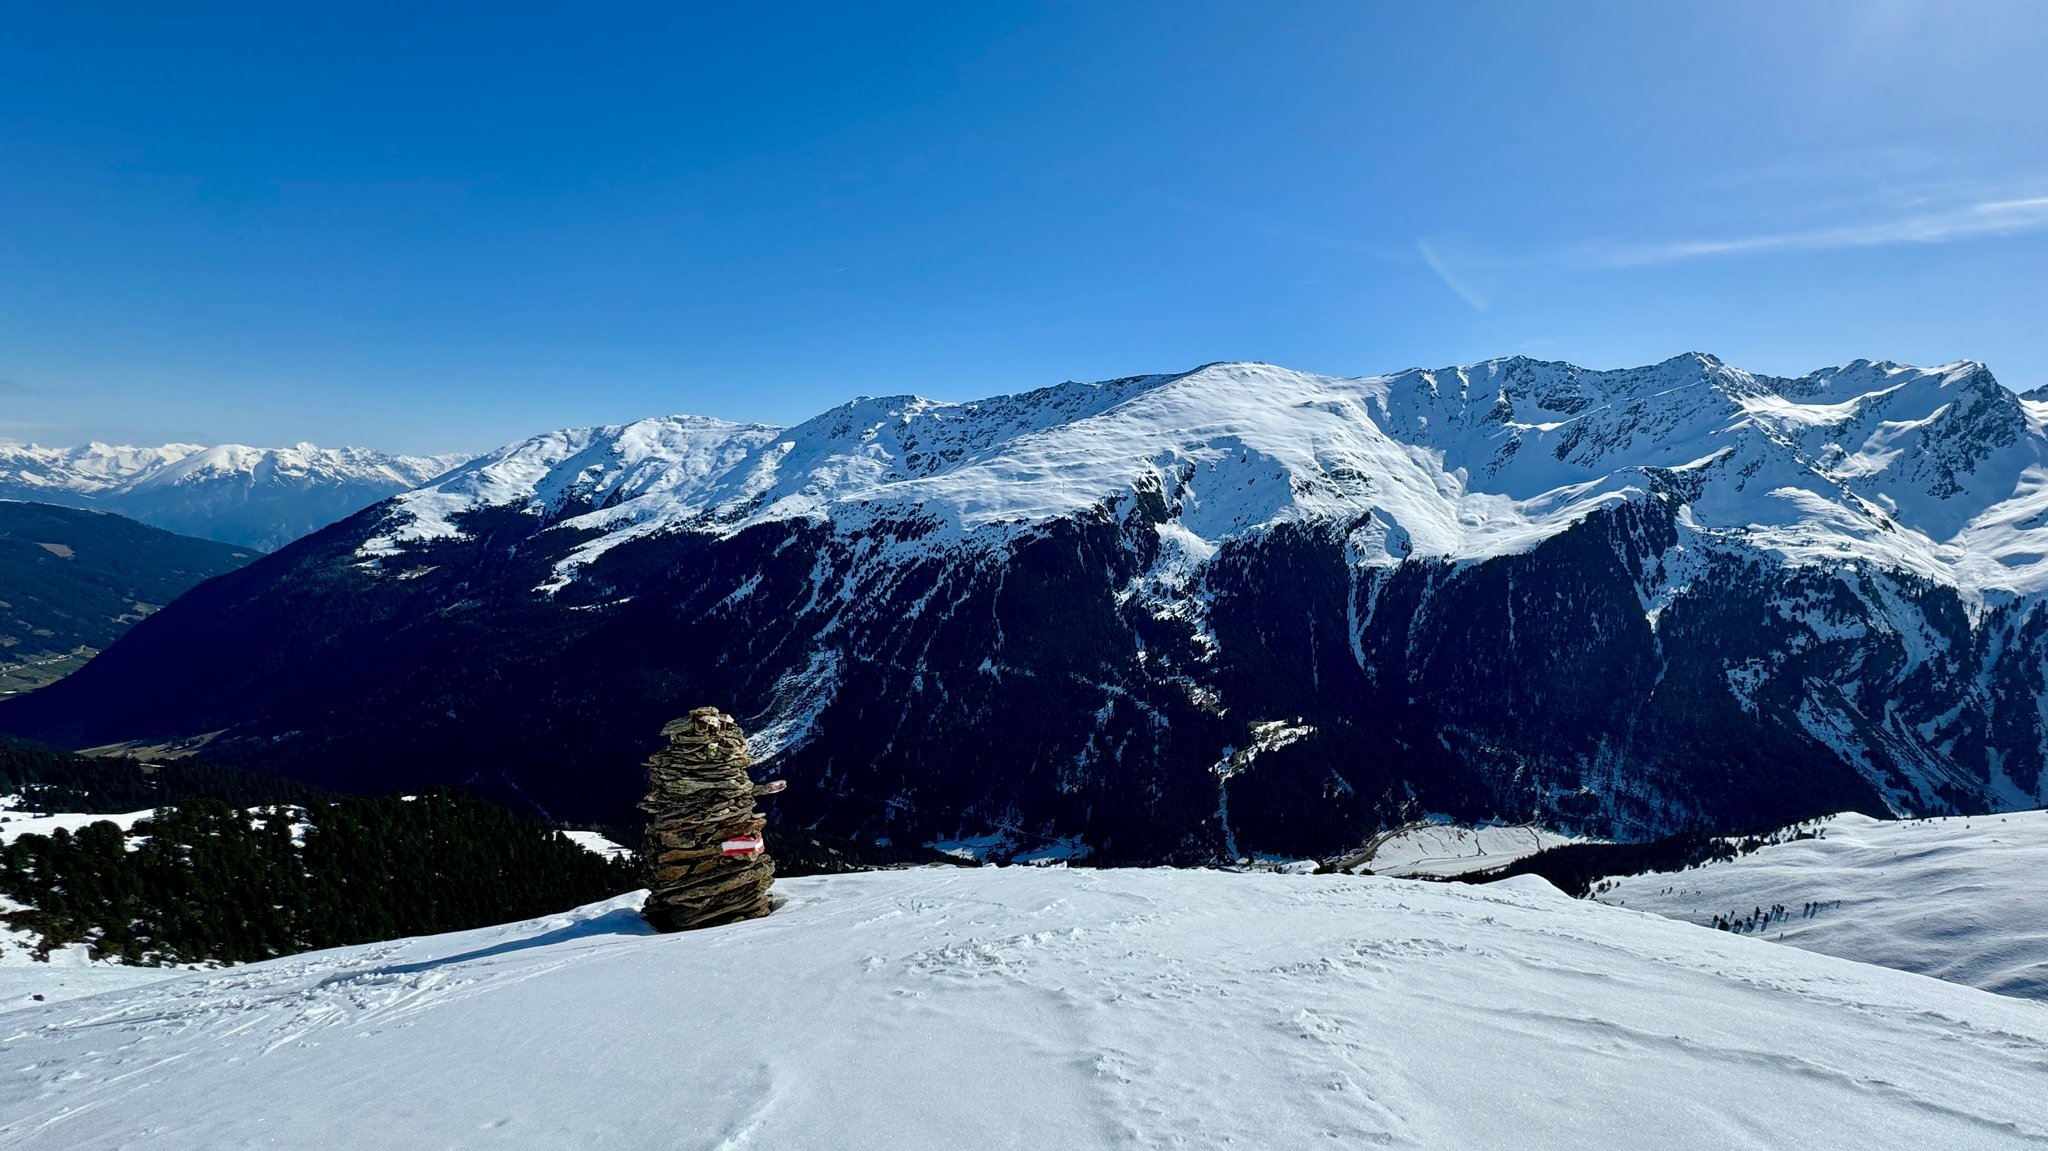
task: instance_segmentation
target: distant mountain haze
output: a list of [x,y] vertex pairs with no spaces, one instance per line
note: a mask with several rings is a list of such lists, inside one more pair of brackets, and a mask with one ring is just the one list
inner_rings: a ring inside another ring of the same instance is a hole
[[387,497],[420,484],[469,459],[468,455],[402,456],[358,448],[329,449],[303,443],[287,449],[177,444],[141,448],[94,443],[75,448],[52,448],[0,443],[0,497],[111,511],[181,534],[272,550]]
[[2014,394],[1975,362],[1922,369],[1864,360],[1794,378],[1765,377],[1692,353],[1643,368],[1603,372],[1522,358],[1350,379],[1242,362],[949,404],[907,396],[855,400],[789,429],[680,416],[546,433],[491,453],[187,594],[67,681],[0,707],[0,727],[76,746],[213,736],[206,756],[360,788],[462,783],[567,818],[631,821],[643,761],[664,721],[705,703],[739,716],[760,759],[791,784],[774,817],[842,836],[1156,862],[1335,852],[1409,818],[1539,819],[1568,832],[1627,838],[1778,822],[1833,809],[1919,814],[2041,805],[2048,726],[2039,705],[2048,658],[2048,400]]

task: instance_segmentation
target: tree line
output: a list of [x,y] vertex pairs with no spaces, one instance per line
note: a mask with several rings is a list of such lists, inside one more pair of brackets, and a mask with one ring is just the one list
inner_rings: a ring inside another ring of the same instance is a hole
[[[344,796],[297,780],[185,760],[145,763],[130,758],[87,756],[0,734],[0,795],[20,796],[17,806],[36,811],[111,814],[154,810],[126,833],[110,820],[48,835],[25,835],[0,850],[0,894],[24,907],[0,912],[0,920],[34,937],[33,952],[85,942],[95,957],[142,964],[238,963],[320,948],[479,927],[559,912],[642,887],[638,858],[603,859],[517,811],[456,791],[434,791],[413,798]],[[958,861],[923,846],[890,846],[835,837],[788,825],[770,824],[769,849],[782,876]],[[632,826],[595,828],[614,841],[637,850],[642,829]]]
[[75,832],[23,836],[0,850],[0,894],[25,907],[0,917],[37,938],[36,952],[82,942],[94,956],[136,964],[239,963],[321,948],[473,928],[549,914],[630,891],[640,885],[634,860],[607,860],[508,809],[449,790],[410,797],[344,797],[243,808],[212,798],[163,805],[125,834],[113,821],[97,821]]
[[1741,833],[1688,831],[1646,842],[1576,843],[1556,846],[1493,869],[1454,877],[1457,882],[1486,883],[1520,874],[1536,874],[1573,897],[1585,898],[1594,893],[1595,885],[1610,877],[1681,871],[1747,855],[1763,847],[1788,842],[1825,837],[1825,815],[1780,826]]

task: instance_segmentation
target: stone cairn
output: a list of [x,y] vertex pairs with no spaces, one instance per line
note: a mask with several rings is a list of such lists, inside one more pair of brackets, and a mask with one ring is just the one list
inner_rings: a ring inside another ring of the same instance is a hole
[[668,743],[648,760],[649,793],[639,806],[650,814],[645,844],[650,892],[642,913],[657,930],[675,931],[714,926],[768,915],[773,864],[764,851],[765,818],[754,811],[755,797],[783,791],[782,781],[756,785],[747,772],[752,763],[738,722],[715,708],[703,707],[663,727]]

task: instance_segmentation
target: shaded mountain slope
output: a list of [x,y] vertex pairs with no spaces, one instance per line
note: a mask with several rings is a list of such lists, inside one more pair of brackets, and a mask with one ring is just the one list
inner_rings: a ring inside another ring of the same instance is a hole
[[126,633],[129,628],[202,581],[242,566],[256,555],[251,549],[181,536],[114,515],[41,504],[0,500],[0,691],[24,691],[60,678]]

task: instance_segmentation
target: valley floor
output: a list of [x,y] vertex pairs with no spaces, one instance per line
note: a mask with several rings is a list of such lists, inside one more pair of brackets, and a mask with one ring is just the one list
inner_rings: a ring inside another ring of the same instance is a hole
[[1567,897],[1532,879],[1476,888],[1354,876],[993,868],[915,870],[793,879],[776,885],[787,904],[769,919],[686,935],[650,936],[629,897],[530,923],[295,956],[0,1014],[0,1146],[61,1148],[274,1146],[684,1148],[1528,1147],[2016,1147],[2048,1145],[2048,1007]]
[[89,647],[82,647],[72,652],[10,662],[0,663],[0,697],[27,692],[57,681],[83,667],[98,651]]

